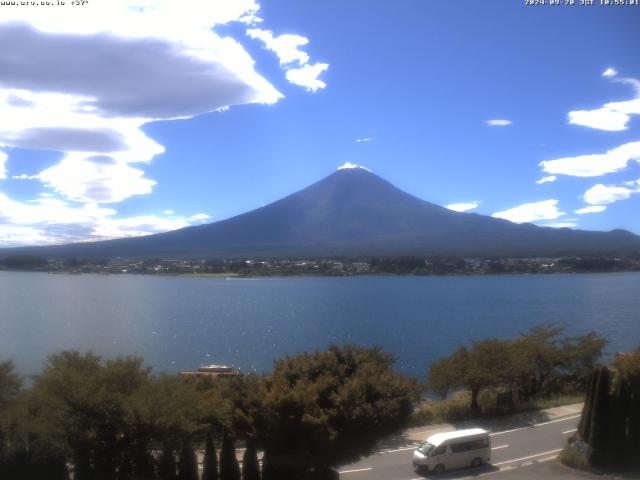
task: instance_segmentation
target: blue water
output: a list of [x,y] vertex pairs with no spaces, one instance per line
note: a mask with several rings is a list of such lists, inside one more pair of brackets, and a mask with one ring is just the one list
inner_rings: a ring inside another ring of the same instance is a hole
[[22,374],[38,373],[48,354],[65,349],[91,350],[106,356],[140,354],[155,371],[173,372],[197,367],[201,363],[227,363],[248,371],[268,372],[275,359],[287,354],[326,347],[330,342],[378,345],[398,356],[397,369],[422,379],[431,361],[450,352],[459,344],[490,337],[511,338],[540,322],[566,325],[570,335],[595,330],[609,338],[608,353],[640,346],[640,273],[605,274],[450,277],[381,277],[226,279],[121,275],[80,275],[0,272],[0,360],[12,358]]

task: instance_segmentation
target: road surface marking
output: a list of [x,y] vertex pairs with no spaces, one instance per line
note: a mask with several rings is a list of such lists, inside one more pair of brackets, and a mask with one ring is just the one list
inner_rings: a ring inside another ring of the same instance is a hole
[[577,428],[575,428],[570,430],[564,431],[563,430],[562,434],[567,434],[572,433],[577,431]]
[[519,427],[521,428],[516,428],[514,429],[496,432],[490,433],[490,436],[495,436],[503,434],[510,433],[521,430],[526,429],[531,427]]
[[536,454],[528,456],[510,460],[491,464],[497,466],[499,466],[505,464],[512,463],[520,461],[527,460],[532,458],[539,457],[544,455],[548,455],[560,452],[563,449],[558,449],[550,451],[549,451]]
[[503,445],[494,447],[493,446],[491,450],[496,450],[506,448],[510,446],[509,444],[505,444],[507,445]]
[[360,472],[371,471],[372,469],[372,467],[368,467],[368,468],[357,469],[341,471],[337,472],[340,474],[343,474]]
[[579,417],[582,415],[574,415],[569,417],[560,419],[553,420],[536,424],[533,424],[529,426],[516,428],[514,429],[496,432],[490,433],[490,436],[495,436],[503,434],[510,433],[531,428],[534,427],[538,427],[547,425],[560,422],[571,420]]
[[389,450],[385,450],[377,452],[377,454],[381,454],[398,452],[403,451],[410,450],[414,450],[419,444],[417,443],[412,446]]
[[556,423],[573,419],[578,418],[582,415],[578,414],[566,418],[553,420],[541,423],[535,424],[533,425],[536,427]]

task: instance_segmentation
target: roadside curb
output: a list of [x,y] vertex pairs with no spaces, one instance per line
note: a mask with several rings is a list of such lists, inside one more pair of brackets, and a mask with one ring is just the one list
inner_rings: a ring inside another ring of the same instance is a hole
[[414,448],[418,443],[422,442],[429,436],[436,433],[447,432],[462,428],[480,427],[490,431],[507,430],[515,426],[519,427],[542,421],[552,421],[559,418],[572,415],[580,415],[583,403],[576,403],[540,410],[536,410],[497,417],[483,418],[456,423],[443,423],[427,425],[406,429],[382,441],[376,449],[374,454],[386,453],[392,451]]
[[571,467],[565,464],[557,457],[556,461],[561,467],[577,475],[583,476],[586,478],[591,478],[603,480],[639,480],[640,476],[631,477],[629,476],[623,476],[615,474],[598,474],[593,472],[589,472]]

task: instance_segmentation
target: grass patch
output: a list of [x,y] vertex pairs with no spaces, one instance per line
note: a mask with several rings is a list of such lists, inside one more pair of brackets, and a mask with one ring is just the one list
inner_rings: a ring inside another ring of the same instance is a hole
[[475,416],[470,409],[470,396],[468,392],[460,391],[443,400],[433,400],[427,399],[423,400],[412,416],[412,425],[421,426],[446,422],[457,422],[479,418],[486,418],[530,411],[542,410],[554,407],[584,402],[584,396],[579,394],[561,394],[543,398],[521,401],[515,398],[513,405],[509,408],[498,408],[496,398],[496,392],[485,391],[479,396],[480,414]]
[[575,469],[590,472],[593,470],[590,466],[585,453],[577,450],[573,445],[567,444],[561,452],[559,458],[562,463],[567,466]]

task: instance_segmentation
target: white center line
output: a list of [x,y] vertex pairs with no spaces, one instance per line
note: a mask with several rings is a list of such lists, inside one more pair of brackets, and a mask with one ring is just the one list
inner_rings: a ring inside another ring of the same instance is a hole
[[575,428],[570,430],[564,431],[563,430],[562,434],[567,434],[572,433],[577,431],[577,428]]
[[510,460],[496,463],[493,463],[494,466],[499,466],[504,464],[516,462],[526,460],[537,457],[541,456],[548,455],[560,452],[563,449],[557,449],[555,450],[549,451],[536,454],[528,456]]
[[522,427],[509,430],[502,431],[490,433],[490,436],[495,436],[514,432],[523,430],[534,427],[538,427],[565,421],[572,420],[580,417],[579,413],[578,415],[574,415],[569,417],[549,421],[531,425],[526,427]]
[[493,446],[491,450],[496,450],[506,448],[510,446],[509,444],[505,444],[507,445],[503,445],[494,447]]
[[546,425],[560,422],[570,420],[577,418],[578,418],[582,415],[578,414],[566,418],[548,421],[542,423],[534,424],[535,427],[542,426]]
[[357,469],[340,471],[337,473],[342,474],[353,473],[360,472],[371,471],[372,469],[372,467],[368,467],[368,468]]

